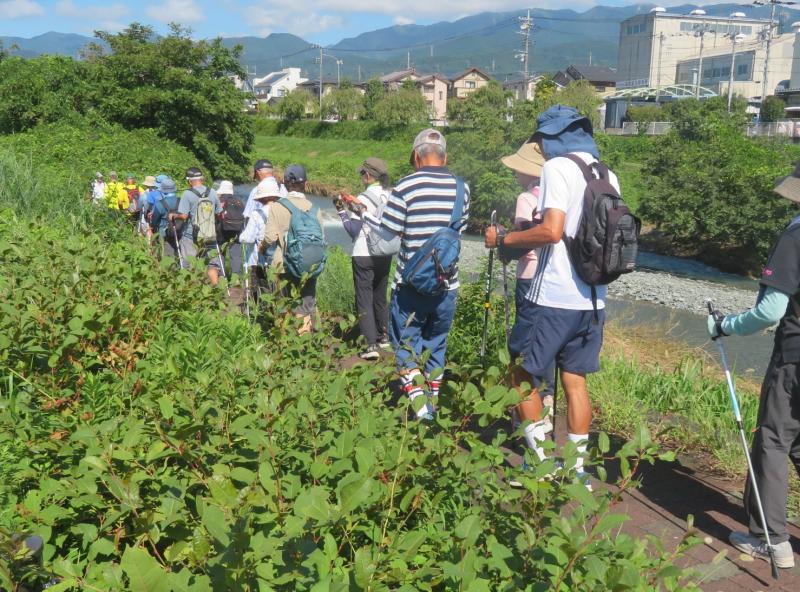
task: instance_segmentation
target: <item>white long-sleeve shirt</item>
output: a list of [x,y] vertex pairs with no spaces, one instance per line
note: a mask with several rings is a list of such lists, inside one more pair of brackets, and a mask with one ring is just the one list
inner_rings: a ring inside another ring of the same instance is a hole
[[252,200],[260,206],[253,209],[245,227],[239,237],[239,242],[244,245],[245,255],[245,260],[244,264],[247,268],[264,264],[264,262],[260,261],[261,257],[258,247],[264,238],[269,212],[270,204],[262,205],[255,200]]

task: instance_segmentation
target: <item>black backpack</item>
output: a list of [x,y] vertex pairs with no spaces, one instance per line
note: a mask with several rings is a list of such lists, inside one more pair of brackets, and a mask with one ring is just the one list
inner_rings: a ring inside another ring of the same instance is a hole
[[239,233],[244,229],[245,220],[244,215],[245,206],[240,198],[235,196],[230,196],[221,201],[221,205],[223,209],[221,220],[221,228],[222,232]]
[[575,238],[563,237],[572,264],[579,277],[592,287],[592,296],[596,311],[596,286],[609,284],[623,274],[635,270],[641,221],[630,210],[610,181],[608,167],[600,161],[588,164],[574,154],[563,155],[580,167],[587,185],[583,198],[583,210]]

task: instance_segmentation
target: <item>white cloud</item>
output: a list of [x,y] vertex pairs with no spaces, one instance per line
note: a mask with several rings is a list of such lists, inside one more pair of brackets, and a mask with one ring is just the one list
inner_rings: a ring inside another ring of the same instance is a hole
[[[308,8],[303,8],[303,0],[297,0],[293,2],[289,0],[281,0],[271,3],[270,9],[255,5],[251,5],[244,10],[248,24],[261,35],[265,36],[273,32],[287,32],[301,37],[307,35],[342,27],[344,23],[344,18],[337,15],[315,13],[311,7],[317,5],[313,2],[309,2]],[[293,6],[292,10],[285,10],[289,5]]]
[[9,20],[44,15],[44,9],[41,4],[32,0],[2,0],[0,3],[0,18]]
[[404,16],[397,16],[393,19],[395,24],[400,26],[414,24],[415,20],[411,18]]
[[200,22],[206,19],[206,17],[199,5],[193,0],[167,0],[163,4],[149,5],[145,12],[147,16],[156,21],[164,23],[174,22],[183,24]]
[[85,28],[90,30],[96,28],[112,32],[118,31],[127,26],[126,22],[131,14],[130,8],[121,3],[109,4],[77,5],[73,0],[59,0],[55,5],[55,12],[62,17],[81,21],[90,25]]

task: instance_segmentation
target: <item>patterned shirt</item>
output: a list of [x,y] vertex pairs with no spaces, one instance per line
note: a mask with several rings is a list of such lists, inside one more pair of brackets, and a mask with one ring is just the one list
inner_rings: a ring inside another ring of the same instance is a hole
[[[411,259],[417,250],[438,230],[449,226],[456,198],[456,177],[445,167],[427,166],[400,180],[392,192],[382,214],[381,226],[394,233],[402,236],[400,251],[398,255],[394,286],[402,284],[402,275],[405,264]],[[468,186],[465,182],[465,189],[462,232],[468,218],[470,193]],[[450,285],[451,290],[459,288],[457,273]]]

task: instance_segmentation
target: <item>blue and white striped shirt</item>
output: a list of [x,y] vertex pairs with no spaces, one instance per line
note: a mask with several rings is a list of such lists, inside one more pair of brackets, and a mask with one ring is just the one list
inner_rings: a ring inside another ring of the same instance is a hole
[[[402,284],[402,273],[406,262],[410,260],[418,249],[438,230],[449,226],[456,198],[457,186],[455,176],[445,167],[427,166],[400,180],[392,192],[382,214],[381,226],[396,234],[402,235],[401,248],[398,255],[394,285]],[[465,183],[465,200],[462,221],[462,233],[468,218],[470,197],[469,186]],[[459,288],[457,273],[450,285],[451,290]]]

